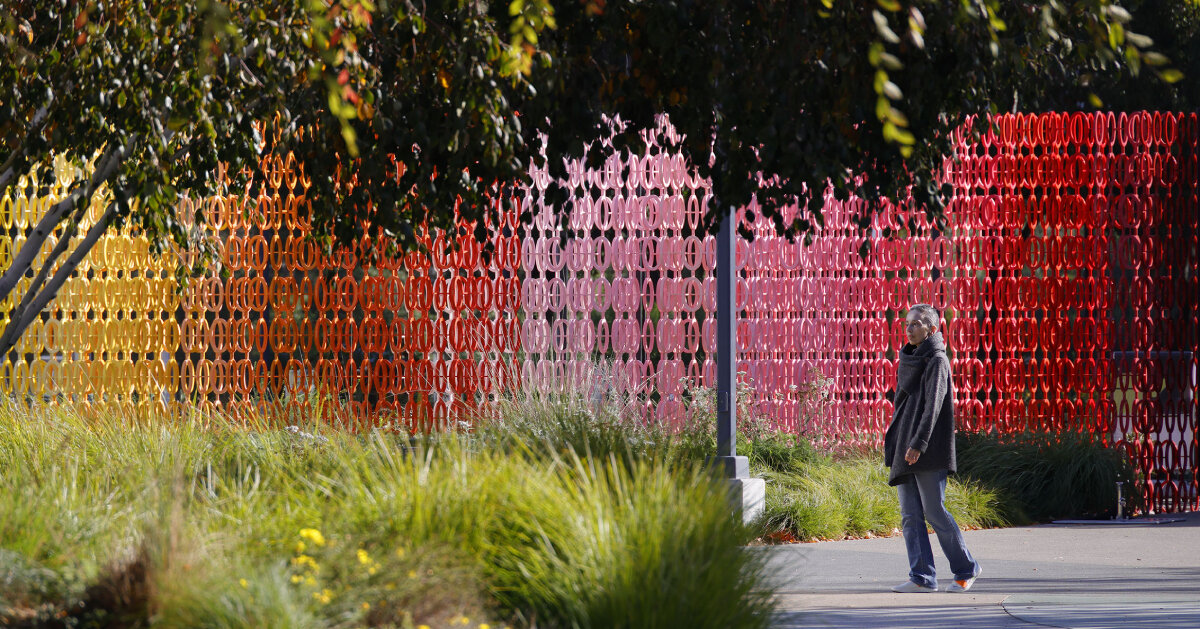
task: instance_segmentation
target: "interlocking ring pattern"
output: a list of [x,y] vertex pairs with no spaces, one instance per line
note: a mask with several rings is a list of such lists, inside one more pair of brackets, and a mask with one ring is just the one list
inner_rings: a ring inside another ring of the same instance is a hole
[[[678,422],[686,380],[714,386],[715,241],[698,230],[711,192],[681,158],[653,148],[645,155],[611,154],[598,170],[571,164],[566,183],[574,193],[566,208],[547,207],[542,195],[549,176],[535,170],[528,198],[534,221],[517,226],[520,207],[506,200],[503,223],[490,229],[498,255],[485,265],[475,244],[443,256],[432,233],[433,254],[363,264],[354,250],[328,256],[302,238],[307,231],[304,169],[291,158],[265,158],[250,193],[181,204],[182,216],[203,210],[229,276],[207,275],[176,297],[165,265],[153,261],[144,242],[124,232],[104,239],[0,369],[0,391],[14,398],[96,406],[195,403],[241,413],[318,408],[356,427],[387,419],[415,428],[442,424],[518,384],[549,391],[597,385],[597,358],[612,366],[605,387],[641,395],[634,411],[647,419]],[[865,201],[825,199],[823,223],[810,247],[778,238],[753,204],[739,214],[757,238],[738,244],[739,370],[754,390],[753,406],[781,428],[840,443],[878,445],[891,414],[890,396],[906,307],[920,301],[941,308],[955,376],[955,403],[961,428],[977,430],[1085,429],[1126,450],[1139,471],[1143,496],[1156,511],[1197,510],[1197,384],[1200,359],[1197,118],[1194,114],[1130,113],[1000,115],[978,141],[960,134],[942,176],[953,192],[942,223],[932,224],[909,199],[885,203],[869,231],[855,227]],[[0,262],[7,263],[40,213],[64,193],[60,185],[45,197],[0,199]],[[818,370],[834,380],[833,402],[817,413],[799,392]]]
[[[0,366],[0,392],[19,399],[112,410],[137,405],[173,409],[184,403],[206,409],[221,409],[232,418],[267,417],[290,421],[303,414],[320,413],[353,429],[385,421],[415,429],[434,427],[515,384],[519,326],[515,318],[520,296],[517,237],[494,236],[497,254],[486,264],[473,238],[452,254],[444,254],[444,233],[428,234],[429,254],[412,253],[397,259],[364,256],[370,242],[329,255],[306,238],[308,209],[303,171],[289,158],[265,157],[250,192],[181,203],[177,213],[187,222],[203,211],[221,264],[178,294],[165,262],[152,259],[146,241],[123,233],[103,238],[22,340],[14,355]],[[42,199],[11,196],[0,202],[0,227],[15,239],[0,240],[0,255],[8,256],[20,246],[32,220],[63,195],[62,184]],[[501,227],[513,233],[517,209],[510,208]],[[95,219],[105,200],[98,199],[91,216]]]
[[[964,131],[944,165],[943,179],[953,190],[944,223],[934,224],[908,199],[884,203],[871,229],[863,233],[854,219],[866,210],[863,199],[825,200],[823,223],[811,247],[779,239],[753,203],[740,216],[757,238],[737,244],[738,370],[755,389],[755,408],[782,428],[841,443],[879,445],[892,412],[890,397],[907,306],[927,302],[941,309],[953,363],[957,416],[964,429],[1017,432],[1029,429],[1091,431],[1128,452],[1140,473],[1145,499],[1157,510],[1197,509],[1197,344],[1198,340],[1197,120],[1193,113],[997,115],[989,133],[973,141]],[[597,353],[612,359],[613,387],[648,393],[641,414],[667,422],[680,418],[684,378],[714,386],[715,242],[696,232],[710,190],[674,155],[613,155],[596,171],[573,166],[566,184],[573,190],[564,240],[552,209],[539,204],[522,242],[523,380],[543,388],[577,387]],[[819,412],[802,404],[814,370],[833,378],[834,402]]]

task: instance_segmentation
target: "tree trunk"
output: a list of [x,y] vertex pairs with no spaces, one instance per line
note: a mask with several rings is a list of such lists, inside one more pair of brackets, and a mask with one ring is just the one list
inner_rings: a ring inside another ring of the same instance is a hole
[[11,265],[0,278],[0,301],[5,300],[33,262],[48,236],[53,230],[70,212],[87,208],[97,189],[113,175],[128,154],[130,143],[124,146],[115,148],[107,153],[87,184],[75,188],[67,197],[51,207],[27,236],[26,242],[14,256]]
[[62,286],[107,230],[119,204],[125,202],[123,193],[118,192],[116,199],[109,204],[103,214],[88,231],[83,240],[72,252],[61,267],[39,292],[32,285],[22,302],[25,307],[20,311],[13,311],[9,322],[0,336],[0,363],[6,358],[26,329],[39,317],[41,312],[57,295]]

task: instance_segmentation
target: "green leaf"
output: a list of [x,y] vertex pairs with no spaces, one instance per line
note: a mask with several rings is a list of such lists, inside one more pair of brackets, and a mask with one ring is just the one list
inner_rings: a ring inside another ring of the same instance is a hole
[[891,28],[886,17],[882,13],[877,10],[872,10],[872,18],[875,24],[877,32],[886,41],[890,43],[899,43],[900,39],[896,33]]
[[997,15],[992,7],[988,5],[987,10],[989,25],[994,31],[1001,32],[1007,30],[1007,24]]
[[881,64],[881,56],[884,50],[884,46],[881,42],[872,42],[868,50],[868,59],[870,64],[875,67],[879,67]]
[[885,122],[882,129],[882,133],[883,137],[886,142],[896,142],[896,135],[897,127],[892,122]]
[[877,119],[884,121],[888,119],[888,110],[891,109],[890,101],[886,97],[882,97],[877,98],[875,111]]
[[886,118],[901,127],[907,127],[909,123],[907,117],[898,108],[888,106],[886,113]]
[[1143,53],[1142,58],[1147,65],[1154,66],[1159,66],[1169,64],[1169,59],[1164,55],[1157,52],[1151,51]]
[[1116,22],[1121,24],[1130,22],[1132,19],[1132,15],[1125,9],[1118,5],[1112,4],[1105,7],[1105,11],[1110,18]]
[[868,59],[872,66],[885,68],[889,70],[898,70],[903,68],[903,65],[899,58],[885,51],[884,44],[877,41],[871,44],[868,51]]
[[351,157],[358,157],[357,136],[356,132],[352,126],[348,124],[342,124],[341,130],[341,134],[346,144]]
[[1159,75],[1161,79],[1168,83],[1176,83],[1186,77],[1183,72],[1177,69],[1172,68],[1161,71]]
[[884,123],[883,130],[884,139],[889,142],[898,143],[904,145],[913,145],[915,142],[915,138],[911,132],[901,128],[889,121]]
[[1125,40],[1124,35],[1124,29],[1122,25],[1118,23],[1113,23],[1108,25],[1108,36],[1110,47],[1115,50],[1122,46]]
[[876,71],[874,77],[873,88],[877,94],[882,95],[884,94],[884,87],[888,81],[888,74],[883,70],[881,69]]
[[1127,30],[1125,30],[1125,39],[1128,44],[1140,48],[1147,48],[1153,45],[1153,38]]
[[899,100],[903,98],[903,94],[900,88],[894,83],[890,81],[886,81],[883,86],[883,92],[890,100]]
[[909,36],[916,48],[923,50],[925,47],[925,41],[923,35],[923,29],[918,29],[914,28],[909,32]]
[[1124,49],[1124,56],[1129,66],[1130,73],[1134,76],[1138,76],[1142,63],[1141,55],[1137,49],[1133,47],[1128,47]]

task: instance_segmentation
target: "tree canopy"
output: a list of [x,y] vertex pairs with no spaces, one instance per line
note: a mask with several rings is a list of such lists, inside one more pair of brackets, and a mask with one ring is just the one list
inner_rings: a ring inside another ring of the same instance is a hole
[[[511,95],[530,89],[526,78],[534,48],[525,44],[551,23],[547,4],[534,2],[519,11],[477,3],[440,2],[419,9],[408,3],[273,1],[249,3],[113,1],[5,0],[0,27],[0,191],[41,195],[53,185],[65,186],[64,194],[31,229],[0,278],[0,301],[15,295],[0,342],[3,356],[107,229],[127,225],[148,238],[158,252],[192,250],[204,244],[176,211],[181,198],[202,198],[249,183],[264,150],[293,151],[304,160],[317,237],[335,234],[349,242],[367,207],[379,208],[379,223],[400,233],[399,244],[413,244],[412,224],[449,225],[449,211],[427,217],[396,213],[396,207],[448,208],[461,196],[469,205],[480,202],[490,183],[524,173],[520,122]],[[79,181],[55,181],[55,160],[64,158],[86,174]],[[106,203],[85,234],[78,229],[94,198]],[[472,166],[472,177],[449,176]],[[419,187],[421,202],[411,204],[413,190]]]
[[[549,55],[560,61],[547,69],[549,94],[570,88],[585,97],[558,102],[540,101],[534,119],[549,118],[551,130],[570,125],[572,120],[596,120],[604,112],[618,112],[636,128],[645,128],[659,111],[669,114],[671,122],[687,136],[680,148],[704,177],[709,177],[722,208],[709,208],[711,222],[729,206],[743,206],[754,196],[778,229],[801,235],[820,222],[821,196],[829,182],[842,199],[851,192],[873,199],[883,194],[898,199],[910,190],[917,201],[936,211],[940,199],[936,174],[951,147],[953,130],[970,114],[1103,107],[1097,88],[1120,104],[1136,103],[1123,95],[1137,77],[1151,77],[1156,87],[1176,84],[1183,75],[1137,31],[1142,25],[1116,3],[1101,1],[1057,2],[924,2],[823,0],[819,2],[609,2],[592,17],[587,6],[565,5],[556,12],[560,28],[547,35]],[[578,140],[568,134],[552,133],[552,154],[571,151]],[[779,208],[799,202],[808,211],[785,225]],[[1175,94],[1168,86],[1156,93]]]
[[[257,3],[33,0],[5,0],[0,24],[0,190],[9,190],[31,169],[50,179],[52,159],[65,156],[86,173],[34,228],[0,279],[0,299],[9,297],[23,275],[29,281],[0,340],[3,353],[107,228],[128,223],[164,251],[197,246],[175,209],[182,197],[200,198],[218,192],[225,170],[233,187],[244,184],[264,149],[293,152],[304,166],[316,238],[355,243],[367,230],[404,249],[419,244],[418,226],[455,229],[457,220],[496,219],[494,197],[520,193],[532,165],[548,168],[553,182],[567,179],[564,158],[602,159],[589,141],[609,136],[614,150],[640,152],[659,115],[666,114],[683,139],[673,146],[711,183],[717,203],[707,209],[706,225],[753,198],[781,232],[803,236],[820,223],[821,193],[901,196],[906,192],[937,208],[937,171],[964,116],[999,111],[1146,105],[1145,93],[1173,106],[1195,105],[1194,88],[1177,89],[1182,72],[1141,33],[1160,33],[1178,50],[1195,50],[1196,4],[1184,2],[1151,25],[1109,0],[1036,1],[824,0],[803,3],[774,1],[513,0],[506,2],[355,0],[267,0]],[[88,233],[76,233],[83,213],[103,189],[111,200]],[[806,211],[787,223],[781,208],[799,203]],[[549,201],[565,199],[566,187],[551,183]],[[1147,16],[1166,11],[1147,2]]]

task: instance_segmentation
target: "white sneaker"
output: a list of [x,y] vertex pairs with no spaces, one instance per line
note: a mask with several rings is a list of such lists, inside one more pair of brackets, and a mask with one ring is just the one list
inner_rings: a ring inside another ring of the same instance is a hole
[[924,593],[937,592],[936,588],[928,587],[909,580],[902,584],[893,587],[891,591],[899,593]]
[[977,577],[973,577],[963,580],[954,580],[952,584],[946,588],[946,592],[955,593],[959,593],[968,591],[976,580]]

